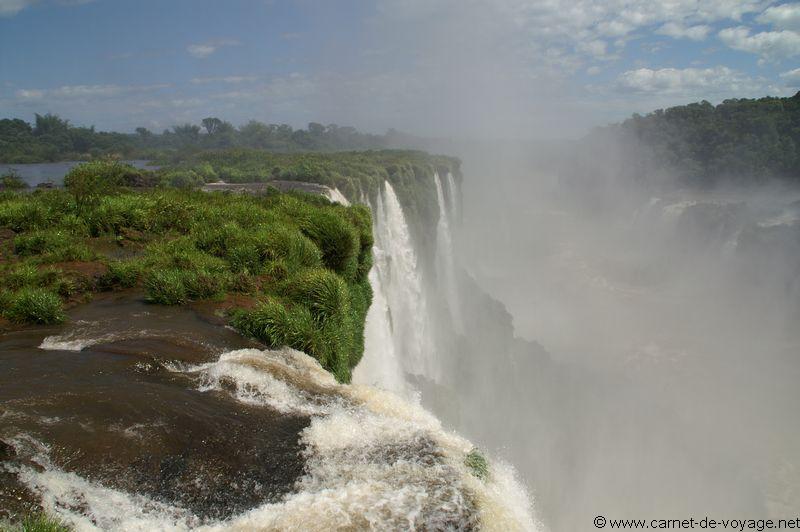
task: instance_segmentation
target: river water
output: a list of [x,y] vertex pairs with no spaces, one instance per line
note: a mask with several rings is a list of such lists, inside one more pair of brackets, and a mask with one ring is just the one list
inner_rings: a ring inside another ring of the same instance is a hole
[[[41,183],[51,182],[57,186],[63,185],[63,180],[67,173],[74,167],[84,161],[65,161],[67,162],[20,164],[0,164],[0,175],[4,175],[10,173],[15,173],[21,177],[24,182],[33,187]],[[142,160],[121,161],[140,169],[153,170],[158,168],[150,165],[150,161]]]
[[490,477],[482,481],[472,474],[463,461],[473,445],[442,428],[438,420],[413,402],[366,385],[340,385],[310,357],[292,350],[267,351],[222,325],[211,304],[187,308],[169,308],[145,304],[139,293],[105,294],[71,312],[67,325],[6,331],[0,339],[0,433],[0,522],[43,508],[78,530],[407,530],[537,530],[529,500],[509,465],[493,463]]

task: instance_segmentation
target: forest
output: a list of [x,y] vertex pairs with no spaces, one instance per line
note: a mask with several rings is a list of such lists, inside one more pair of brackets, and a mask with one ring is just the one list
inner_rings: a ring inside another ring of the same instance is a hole
[[766,97],[757,99],[728,99],[715,106],[707,101],[657,110],[644,116],[636,114],[623,122],[593,131],[585,140],[602,144],[610,140],[617,142],[635,179],[650,180],[668,174],[687,185],[708,186],[725,182],[757,182],[775,178],[789,180],[800,183],[800,91],[791,98]]
[[296,129],[286,124],[267,124],[253,120],[237,128],[229,122],[213,117],[203,119],[200,124],[179,124],[158,134],[140,126],[134,133],[102,132],[92,127],[75,126],[68,120],[53,114],[36,114],[33,124],[20,119],[0,119],[0,163],[17,164],[89,159],[110,156],[126,159],[155,159],[174,152],[189,153],[208,149],[249,148],[279,152],[359,150],[383,148],[388,145],[392,131],[383,136],[362,133],[351,127],[309,123],[306,129]]

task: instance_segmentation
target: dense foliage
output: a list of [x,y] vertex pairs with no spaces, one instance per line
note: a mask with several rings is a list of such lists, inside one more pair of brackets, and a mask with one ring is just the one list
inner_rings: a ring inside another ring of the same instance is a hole
[[660,174],[678,177],[682,182],[694,185],[705,186],[720,182],[744,180],[749,182],[773,178],[787,179],[800,183],[800,92],[791,98],[729,99],[716,106],[706,101],[656,111],[645,116],[635,115],[621,124],[598,130],[589,138],[610,137],[622,144],[628,171],[638,173],[636,177],[644,179],[657,179]]
[[57,519],[49,517],[44,514],[34,514],[25,517],[22,521],[15,525],[13,524],[0,522],[0,532],[70,532],[70,528],[62,523]]
[[306,129],[295,129],[285,124],[268,124],[252,121],[238,128],[229,123],[213,117],[204,119],[201,125],[189,124],[177,125],[158,134],[141,127],[134,133],[99,132],[93,127],[77,127],[56,115],[48,114],[42,115],[36,114],[33,125],[20,119],[0,119],[0,163],[27,163],[72,160],[85,160],[109,155],[125,159],[152,159],[168,153],[243,147],[280,152],[327,151],[383,148],[388,145],[388,137],[361,133],[351,127],[310,123]]
[[182,176],[187,181],[205,182],[219,180],[230,183],[265,182],[276,180],[303,181],[326,185],[339,190],[352,202],[359,200],[362,195],[368,197],[374,195],[385,180],[390,181],[409,213],[409,218],[435,223],[438,217],[433,175],[437,171],[442,175],[450,172],[460,179],[460,160],[451,157],[432,155],[420,151],[400,150],[381,150],[361,152],[309,153],[286,154],[247,149],[205,151],[190,155],[181,154],[161,160],[168,168],[162,172],[165,176]]
[[291,346],[314,356],[341,381],[347,381],[363,350],[363,328],[372,293],[366,276],[371,265],[372,234],[370,213],[364,206],[344,207],[317,196],[273,192],[260,197],[183,191],[168,188],[135,190],[118,187],[119,176],[109,172],[109,183],[97,184],[97,164],[75,169],[67,189],[0,194],[0,312],[8,320],[24,323],[58,323],[64,319],[63,306],[85,301],[93,292],[139,287],[153,304],[178,305],[200,300],[216,300],[227,309],[232,325],[272,347]]

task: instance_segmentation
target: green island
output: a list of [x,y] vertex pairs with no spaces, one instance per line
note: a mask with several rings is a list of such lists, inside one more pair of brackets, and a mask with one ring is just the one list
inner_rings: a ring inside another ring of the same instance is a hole
[[383,180],[391,180],[404,204],[427,220],[437,215],[432,176],[435,171],[458,171],[458,160],[415,152],[352,152],[332,154],[273,154],[248,150],[228,150],[175,157],[156,172],[139,170],[118,162],[98,160],[77,166],[65,177],[65,188],[29,192],[7,189],[0,195],[0,313],[7,324],[52,324],[64,321],[66,308],[89,301],[96,292],[123,290],[141,290],[148,303],[177,306],[210,300],[233,328],[272,347],[289,346],[313,356],[341,382],[346,382],[363,353],[365,317],[373,296],[367,277],[372,264],[372,226],[369,208],[363,204],[343,206],[318,195],[295,191],[281,192],[271,186],[258,195],[200,191],[196,188],[209,181],[243,182],[300,181],[336,186],[351,199],[376,195]]

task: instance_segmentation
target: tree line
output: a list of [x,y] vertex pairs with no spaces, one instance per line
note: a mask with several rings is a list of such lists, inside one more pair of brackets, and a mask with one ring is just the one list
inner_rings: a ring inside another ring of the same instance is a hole
[[253,120],[239,127],[215,117],[204,118],[200,124],[188,124],[177,125],[158,133],[143,127],[137,128],[134,133],[103,132],[91,127],[76,126],[60,116],[49,114],[36,114],[33,124],[20,119],[0,119],[0,163],[30,163],[88,159],[111,156],[127,159],[153,159],[177,152],[195,152],[209,149],[250,148],[279,152],[360,150],[384,148],[388,145],[391,131],[385,135],[361,133],[354,128],[313,122],[304,129],[296,129],[286,124],[267,124]]
[[752,182],[778,178],[800,183],[800,91],[791,98],[768,97],[756,99],[728,99],[715,106],[707,101],[657,110],[644,116],[636,114],[622,123],[599,129],[590,134],[584,145],[600,146],[610,141],[618,143],[626,171],[639,180],[657,180],[668,176],[688,185],[707,186],[728,182]]

